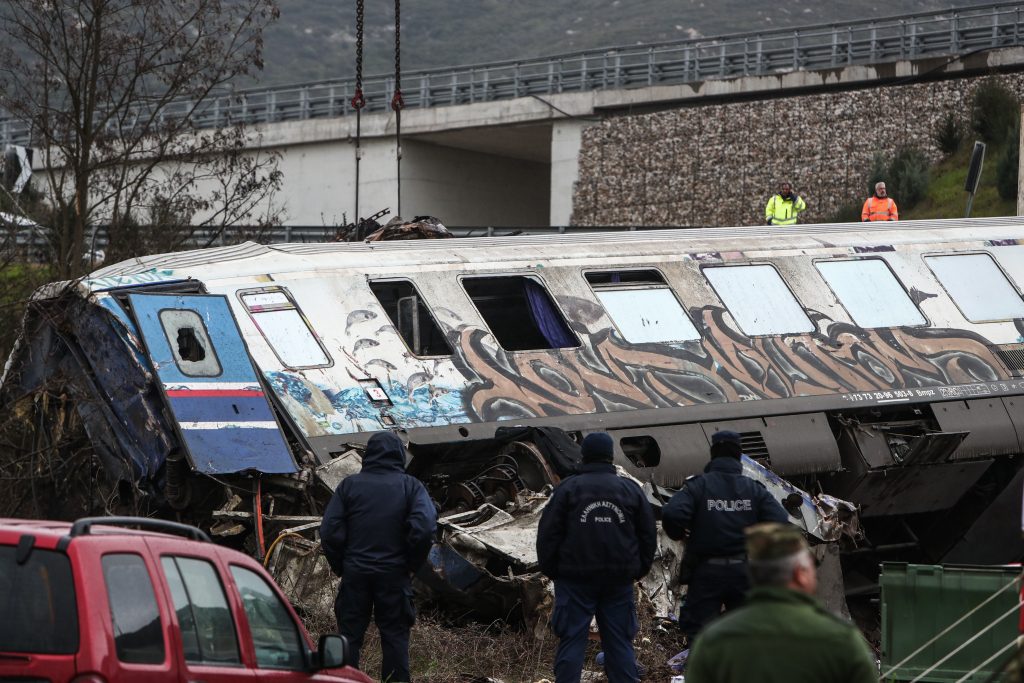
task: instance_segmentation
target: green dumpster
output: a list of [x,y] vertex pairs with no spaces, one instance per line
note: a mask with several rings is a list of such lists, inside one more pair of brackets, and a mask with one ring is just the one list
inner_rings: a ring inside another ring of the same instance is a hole
[[884,562],[880,579],[882,631],[881,669],[884,681],[911,681],[930,669],[919,681],[951,683],[961,680],[980,683],[997,671],[1012,654],[1018,634],[1021,567],[940,566]]

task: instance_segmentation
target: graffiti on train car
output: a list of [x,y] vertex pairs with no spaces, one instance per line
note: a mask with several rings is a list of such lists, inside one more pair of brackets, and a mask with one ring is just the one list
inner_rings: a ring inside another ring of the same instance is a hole
[[[382,345],[356,342],[353,351],[368,352],[370,359],[347,359],[367,377],[376,377],[387,400],[375,401],[364,388],[320,386],[301,374],[275,370],[263,373],[289,413],[307,434],[338,434],[375,430],[393,423],[408,428],[541,417],[810,396],[841,395],[848,401],[932,398],[932,394],[888,395],[893,392],[932,387],[938,398],[960,398],[979,394],[954,386],[1005,381],[1005,371],[983,338],[971,331],[934,328],[864,329],[811,312],[827,332],[761,337],[745,336],[718,305],[690,311],[702,324],[703,338],[693,342],[627,344],[613,327],[601,327],[590,332],[580,322],[573,326],[583,344],[578,348],[509,353],[495,345],[490,332],[475,325],[444,326],[455,353],[451,360],[461,377],[439,370],[444,360],[418,361],[417,370],[400,369],[393,363],[374,354]],[[586,300],[568,298],[560,300],[571,319],[592,323],[598,318]],[[347,316],[346,329],[379,322],[372,311],[358,310]]]
[[801,334],[772,337],[748,337],[726,323],[724,308],[706,307],[694,315],[704,323],[704,341],[673,345],[659,344],[631,345],[624,343],[614,330],[606,328],[584,338],[584,347],[552,353],[521,355],[492,350],[484,330],[465,326],[454,345],[469,386],[465,396],[467,412],[484,421],[577,413],[834,394],[860,393],[998,381],[1002,379],[999,362],[980,336],[961,330],[926,328],[862,329],[846,323],[832,322],[826,326],[828,335]]

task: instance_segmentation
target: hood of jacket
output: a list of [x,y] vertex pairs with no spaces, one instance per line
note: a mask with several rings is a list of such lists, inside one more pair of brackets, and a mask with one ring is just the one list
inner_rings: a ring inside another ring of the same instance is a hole
[[405,459],[403,442],[392,432],[382,432],[373,435],[368,441],[362,462],[362,472],[405,472]]
[[712,459],[704,468],[704,473],[717,472],[728,474],[742,474],[743,466],[740,459],[726,456],[721,456]]

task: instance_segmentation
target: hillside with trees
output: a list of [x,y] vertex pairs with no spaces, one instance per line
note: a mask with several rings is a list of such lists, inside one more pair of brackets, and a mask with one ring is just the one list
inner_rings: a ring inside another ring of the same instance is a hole
[[[814,2],[807,0],[772,5],[745,0],[595,0],[581,3],[570,0],[540,0],[451,2],[447,0],[409,0],[401,5],[402,66],[406,72],[460,65],[529,58],[623,45],[670,41],[742,32],[857,20],[946,9],[952,3],[933,0],[895,0],[886,3],[862,0]],[[354,71],[355,2],[340,3],[335,0],[290,0],[280,3],[281,17],[266,33],[265,68],[261,81],[264,85],[350,77]],[[393,69],[394,31],[394,3],[365,0],[365,73],[385,73]]]

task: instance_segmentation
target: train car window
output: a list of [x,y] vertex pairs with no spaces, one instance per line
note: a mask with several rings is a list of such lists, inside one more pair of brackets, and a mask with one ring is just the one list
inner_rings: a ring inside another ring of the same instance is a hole
[[417,356],[443,356],[452,354],[452,349],[424,301],[412,283],[406,280],[389,280],[387,281],[370,281],[369,286],[410,351]]
[[499,344],[506,350],[514,351],[577,347],[579,342],[544,287],[535,278],[520,276],[502,276],[498,277],[469,277],[461,279],[463,286]]
[[585,278],[594,288],[627,284],[666,284],[664,278],[658,270],[625,270],[623,271],[601,271],[585,273]]
[[699,333],[658,270],[641,271],[589,272],[584,274],[623,339],[631,343],[661,343],[696,340],[700,338]]
[[728,310],[746,335],[768,335],[812,332],[814,326],[799,303],[774,267],[770,265],[741,265],[737,266],[721,266],[704,268],[703,272]]
[[986,322],[1024,318],[1024,301],[989,254],[960,254],[947,256],[927,256],[925,260],[942,285],[968,321],[975,322]]
[[330,366],[333,362],[298,307],[285,290],[280,288],[265,288],[257,290],[241,290],[238,295],[253,321],[283,366],[292,369],[304,369]]
[[876,258],[817,262],[815,265],[840,302],[849,313],[857,325],[863,328],[877,328],[927,325],[926,320],[884,260]]

